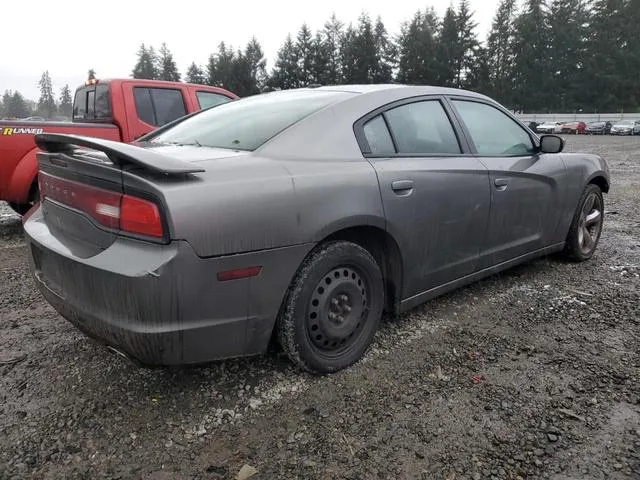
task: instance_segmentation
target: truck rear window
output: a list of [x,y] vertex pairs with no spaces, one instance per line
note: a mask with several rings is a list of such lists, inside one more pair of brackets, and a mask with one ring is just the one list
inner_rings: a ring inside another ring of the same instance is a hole
[[83,87],[77,90],[74,101],[73,112],[73,121],[108,121],[112,120],[112,112],[108,85],[90,85],[92,86]]

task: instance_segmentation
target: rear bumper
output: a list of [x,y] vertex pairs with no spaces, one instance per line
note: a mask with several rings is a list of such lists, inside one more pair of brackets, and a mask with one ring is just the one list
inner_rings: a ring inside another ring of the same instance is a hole
[[[281,302],[297,268],[313,245],[298,246],[217,258],[199,258],[187,242],[176,241],[168,245],[155,245],[120,237],[109,247],[97,255],[84,259],[73,255],[69,247],[50,232],[38,208],[23,226],[30,246],[32,271],[38,287],[45,298],[58,312],[86,335],[147,366],[194,364],[233,357],[259,354],[266,350]],[[262,265],[262,272],[256,277],[224,282],[217,281],[217,272]]]

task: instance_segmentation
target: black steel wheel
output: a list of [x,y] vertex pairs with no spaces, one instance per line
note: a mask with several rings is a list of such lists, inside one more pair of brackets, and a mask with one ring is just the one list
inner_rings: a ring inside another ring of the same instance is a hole
[[285,352],[293,362],[306,371],[313,373],[331,373],[350,366],[361,358],[372,343],[382,315],[384,302],[383,278],[379,265],[367,250],[356,244],[344,241],[337,241],[322,245],[309,255],[294,279],[280,314],[277,327],[279,341]]
[[585,261],[591,258],[595,251],[600,238],[603,226],[604,214],[604,202],[601,189],[597,185],[589,184],[585,189],[578,204],[566,241],[564,253],[567,258],[574,261]]

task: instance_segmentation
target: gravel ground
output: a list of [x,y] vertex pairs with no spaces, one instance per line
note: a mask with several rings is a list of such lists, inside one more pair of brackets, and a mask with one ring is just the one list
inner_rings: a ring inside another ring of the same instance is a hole
[[19,219],[0,207],[0,478],[231,479],[246,465],[258,470],[252,479],[586,479],[640,478],[640,138],[569,137],[567,150],[597,152],[611,162],[613,190],[605,199],[607,213],[600,247],[591,262],[570,265],[552,258],[540,259],[428,303],[395,321],[385,323],[367,357],[351,369],[326,377],[313,377],[296,372],[277,350],[258,358],[222,362],[207,367],[152,371],[137,368],[88,341],[44,303],[30,281]]

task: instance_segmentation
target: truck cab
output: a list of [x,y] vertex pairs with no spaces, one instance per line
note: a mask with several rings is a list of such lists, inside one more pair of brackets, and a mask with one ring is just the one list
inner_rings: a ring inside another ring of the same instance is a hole
[[177,82],[137,79],[92,79],[76,89],[71,122],[37,121],[0,121],[0,200],[8,202],[17,213],[24,214],[38,198],[36,148],[34,136],[39,133],[54,133],[73,134],[101,138],[129,143],[170,122],[193,112],[238,99],[237,95],[223,88]]

